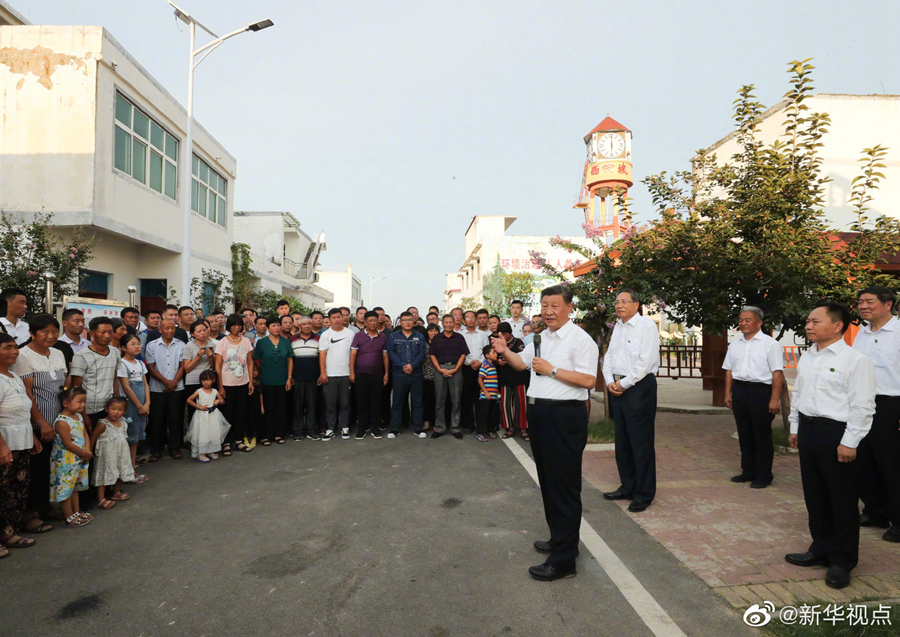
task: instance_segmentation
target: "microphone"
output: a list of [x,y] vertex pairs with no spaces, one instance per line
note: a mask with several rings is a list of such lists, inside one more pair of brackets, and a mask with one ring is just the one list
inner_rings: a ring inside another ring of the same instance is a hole
[[[535,334],[533,338],[534,350],[534,356],[539,359],[541,355],[541,334]],[[542,375],[536,372],[535,372],[535,373],[538,376]]]

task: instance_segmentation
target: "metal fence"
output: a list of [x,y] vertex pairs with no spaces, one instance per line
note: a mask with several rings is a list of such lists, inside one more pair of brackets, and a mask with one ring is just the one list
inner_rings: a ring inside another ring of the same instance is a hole
[[670,345],[664,344],[660,346],[659,359],[659,371],[655,374],[659,377],[674,378],[701,378],[701,345]]

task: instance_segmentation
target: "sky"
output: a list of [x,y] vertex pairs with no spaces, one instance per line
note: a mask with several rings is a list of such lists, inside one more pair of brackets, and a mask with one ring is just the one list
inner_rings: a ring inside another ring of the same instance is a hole
[[[687,170],[693,151],[710,145],[732,131],[732,103],[740,86],[754,83],[757,97],[770,107],[788,90],[787,63],[812,56],[816,93],[900,94],[900,73],[894,44],[900,28],[900,2],[873,0],[854,6],[832,0],[751,2],[643,0],[639,2],[412,0],[406,1],[182,0],[179,5],[219,35],[268,17],[276,26],[227,41],[198,68],[195,83],[195,117],[238,161],[234,209],[291,211],[309,235],[324,229],[327,243],[321,270],[344,270],[349,262],[363,283],[364,299],[395,314],[409,305],[442,307],[446,272],[455,272],[464,261],[464,233],[473,215],[517,215],[510,235],[582,235],[583,214],[571,207],[580,185],[585,152],[583,137],[608,114],[633,131],[634,181],[664,171]],[[188,34],[164,0],[7,0],[33,24],[103,25],[178,100],[186,104]],[[646,189],[637,182],[629,193],[638,222],[655,217]],[[387,278],[375,283],[370,300],[368,275]]]

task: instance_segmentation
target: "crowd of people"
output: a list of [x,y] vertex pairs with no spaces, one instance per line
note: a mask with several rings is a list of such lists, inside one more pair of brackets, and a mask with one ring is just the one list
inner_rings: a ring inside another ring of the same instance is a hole
[[382,308],[338,308],[303,315],[291,312],[287,300],[279,301],[274,316],[262,316],[248,307],[235,314],[169,305],[161,312],[122,307],[119,317],[98,316],[88,320],[77,307],[63,310],[61,324],[49,313],[26,316],[27,300],[22,290],[8,289],[1,294],[6,306],[0,329],[0,557],[9,556],[8,549],[33,547],[35,535],[51,531],[55,522],[79,528],[90,523],[97,509],[109,510],[133,497],[122,486],[147,482],[146,467],[167,456],[178,461],[188,452],[200,464],[290,441],[380,438],[394,439],[407,429],[417,438],[474,435],[479,442],[516,436],[529,440],[525,393],[530,373],[514,368],[491,346],[491,335],[502,340],[508,353],[521,353],[527,342],[546,328],[539,315],[525,319],[522,301],[514,301],[505,320],[484,310],[466,311],[456,308],[442,317],[433,305],[423,320],[414,306],[400,314],[395,324]]

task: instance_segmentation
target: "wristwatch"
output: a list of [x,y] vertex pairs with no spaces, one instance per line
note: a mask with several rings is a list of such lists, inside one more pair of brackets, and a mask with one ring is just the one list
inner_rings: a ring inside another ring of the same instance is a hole
[[556,379],[558,368],[554,367],[550,374],[550,376],[552,379]]

